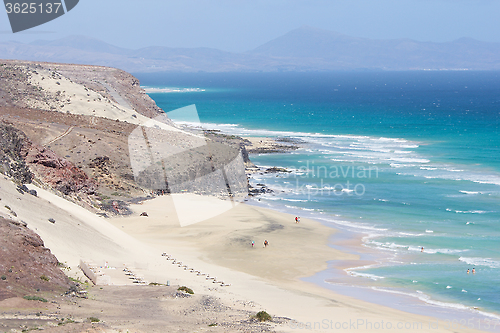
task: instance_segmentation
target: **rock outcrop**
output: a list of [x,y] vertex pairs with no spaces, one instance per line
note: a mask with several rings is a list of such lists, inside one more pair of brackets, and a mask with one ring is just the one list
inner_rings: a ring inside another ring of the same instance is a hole
[[77,193],[94,194],[97,188],[97,184],[90,179],[85,172],[82,171],[72,163],[66,159],[60,157],[52,151],[43,147],[37,146],[31,144],[26,155],[26,163],[36,176],[46,184],[66,195],[73,193]]
[[46,292],[62,292],[70,289],[71,283],[61,269],[57,259],[48,248],[45,248],[42,240],[39,236],[24,225],[10,221],[0,217],[0,238],[2,241],[0,244],[0,301],[8,298],[29,295],[35,295]]
[[7,124],[0,123],[0,172],[4,173],[21,183],[31,183],[33,176],[28,167],[24,159],[23,152],[22,152],[24,144],[27,139],[24,133]]

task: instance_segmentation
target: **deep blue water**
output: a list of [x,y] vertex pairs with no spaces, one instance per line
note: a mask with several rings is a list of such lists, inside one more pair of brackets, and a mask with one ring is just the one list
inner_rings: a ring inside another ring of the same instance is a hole
[[[261,196],[261,204],[303,216],[315,217],[332,226],[365,233],[365,245],[382,253],[377,264],[351,273],[377,286],[394,287],[449,304],[462,305],[500,314],[500,72],[391,72],[196,74],[138,74],[143,86],[160,88],[177,87],[181,92],[159,92],[149,94],[166,112],[191,104],[196,105],[201,122],[230,133],[254,136],[287,136],[299,138],[306,142],[303,148],[291,154],[253,156],[252,160],[258,165],[287,167],[295,171],[281,177],[257,175],[252,183],[265,183],[278,192]],[[474,267],[477,274],[465,274]],[[186,91],[182,88],[200,88],[195,91]]]

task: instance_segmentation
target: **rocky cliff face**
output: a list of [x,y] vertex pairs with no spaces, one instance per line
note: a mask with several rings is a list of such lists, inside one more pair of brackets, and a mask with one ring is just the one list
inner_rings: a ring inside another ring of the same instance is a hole
[[32,182],[33,178],[37,179],[66,195],[81,193],[88,194],[93,194],[97,188],[97,184],[93,181],[82,171],[72,163],[66,159],[62,158],[52,151],[46,148],[33,144],[22,131],[16,129],[12,126],[5,123],[0,123],[0,166],[2,170],[16,181],[23,184]]
[[0,123],[0,171],[22,183],[31,183],[32,175],[24,159],[23,147],[27,139],[25,135],[20,131],[9,125]]
[[5,219],[0,216],[0,301],[12,297],[30,295],[42,295],[46,292],[63,292],[69,289],[71,285],[69,280],[59,266],[58,261],[48,248],[45,248],[42,239],[35,233],[23,225]]
[[81,170],[68,160],[58,156],[52,151],[43,147],[37,146],[30,144],[27,150],[26,159],[26,163],[30,169],[40,180],[66,195],[74,193],[94,194],[97,188],[97,184],[88,177],[86,173]]

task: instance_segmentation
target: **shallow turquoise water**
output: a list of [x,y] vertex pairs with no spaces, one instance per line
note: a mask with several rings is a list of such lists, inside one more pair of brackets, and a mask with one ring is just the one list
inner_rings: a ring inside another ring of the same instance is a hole
[[[384,254],[380,265],[358,270],[359,279],[368,279],[375,284],[397,286],[413,292],[425,293],[440,301],[477,307],[500,314],[500,156],[500,75],[495,72],[440,72],[354,73],[156,74],[138,75],[143,86],[158,87],[202,88],[195,92],[151,93],[151,97],[166,111],[192,104],[196,105],[202,123],[234,134],[257,136],[287,136],[299,138],[308,143],[303,148],[291,154],[253,156],[252,160],[259,165],[287,167],[294,170],[291,174],[254,177],[253,183],[264,183],[277,191],[260,197],[260,204],[287,211],[297,215],[314,217],[337,228],[362,232],[367,246]],[[465,274],[474,267],[477,274]]]

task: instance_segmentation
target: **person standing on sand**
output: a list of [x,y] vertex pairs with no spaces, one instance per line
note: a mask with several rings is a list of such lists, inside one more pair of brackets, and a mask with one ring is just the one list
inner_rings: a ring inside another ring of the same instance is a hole
[[264,242],[264,247],[267,247],[269,243],[266,239]]
[[298,223],[298,217],[295,217],[295,223]]
[[254,248],[255,242],[253,241],[251,242],[252,248]]

